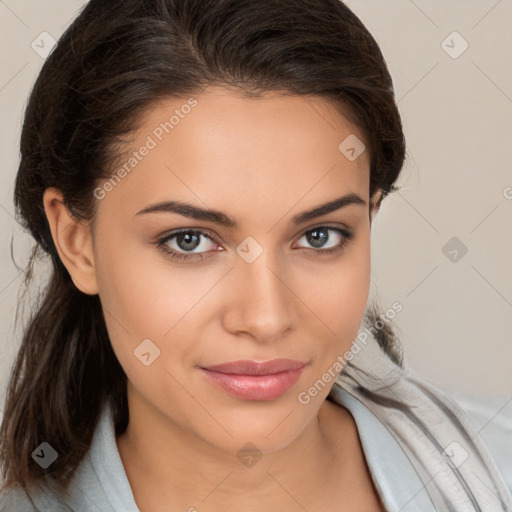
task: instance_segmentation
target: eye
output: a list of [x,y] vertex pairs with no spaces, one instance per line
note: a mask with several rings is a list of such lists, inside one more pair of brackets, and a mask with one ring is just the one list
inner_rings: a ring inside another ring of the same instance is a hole
[[351,240],[354,236],[352,232],[338,227],[330,226],[320,226],[307,230],[298,241],[304,239],[306,243],[311,245],[313,250],[318,253],[331,253],[343,249],[346,243]]
[[[201,230],[183,229],[171,233],[162,237],[156,242],[157,248],[172,258],[183,260],[202,260],[213,255],[210,253],[219,251],[219,247],[215,241],[214,237]],[[311,250],[314,253],[320,255],[330,254],[334,252],[341,251],[344,247],[354,236],[353,232],[342,228],[324,225],[313,228],[307,231],[300,237],[299,241],[303,239],[311,247],[303,247],[307,250]]]
[[[209,250],[201,240],[202,238],[207,240],[208,242],[213,243],[213,238],[202,231],[197,230],[183,229],[164,237],[157,242],[157,247],[173,258],[182,259],[204,259],[203,252],[209,252]],[[204,249],[204,251],[192,252],[199,248]]]

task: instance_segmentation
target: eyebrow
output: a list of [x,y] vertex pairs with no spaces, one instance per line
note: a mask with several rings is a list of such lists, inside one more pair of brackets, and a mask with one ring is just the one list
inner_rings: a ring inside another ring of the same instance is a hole
[[[167,212],[174,213],[191,218],[210,222],[234,229],[238,227],[238,223],[232,218],[226,214],[217,210],[205,209],[182,202],[178,201],[166,201],[153,204],[139,211],[136,215],[142,215],[155,212]],[[367,202],[358,195],[354,193],[350,193],[331,201],[299,214],[292,218],[292,223],[296,225],[306,222],[313,219],[333,212],[349,205],[357,205],[366,206]]]

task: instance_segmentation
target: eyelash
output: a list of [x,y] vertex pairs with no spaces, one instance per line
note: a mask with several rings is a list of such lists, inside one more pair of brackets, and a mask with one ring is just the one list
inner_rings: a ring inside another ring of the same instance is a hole
[[[173,259],[182,260],[205,260],[204,254],[211,251],[200,253],[181,253],[169,248],[167,242],[179,235],[185,233],[189,233],[198,234],[208,239],[217,244],[214,237],[201,230],[188,228],[175,231],[170,234],[165,235],[155,242],[157,248]],[[306,250],[310,250],[316,253],[320,256],[336,252],[340,252],[345,248],[346,244],[354,238],[354,233],[345,229],[328,225],[321,225],[308,229],[302,233],[299,239],[305,235],[316,230],[322,230],[333,231],[342,236],[342,241],[335,247],[328,249],[322,249],[306,248]]]

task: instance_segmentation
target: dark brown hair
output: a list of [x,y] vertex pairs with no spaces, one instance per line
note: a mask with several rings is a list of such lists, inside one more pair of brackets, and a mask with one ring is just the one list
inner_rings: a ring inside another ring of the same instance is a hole
[[[395,190],[394,184],[405,160],[405,141],[388,68],[377,43],[355,14],[339,0],[91,0],[67,29],[44,64],[31,93],[25,113],[21,139],[21,158],[15,185],[14,201],[19,222],[37,241],[26,268],[25,284],[31,280],[34,261],[49,254],[52,271],[28,321],[10,380],[0,435],[0,458],[5,487],[51,485],[65,493],[73,473],[89,449],[102,406],[108,399],[113,407],[117,435],[127,427],[126,376],[111,348],[99,296],[84,294],[75,287],[54,246],[42,199],[45,188],[56,187],[62,191],[65,203],[78,221],[94,221],[96,201],[93,192],[98,183],[109,177],[122,156],[122,142],[133,131],[152,102],[165,97],[185,97],[199,93],[212,84],[224,86],[255,97],[267,91],[326,98],[361,129],[370,158],[370,195],[381,187],[385,194]],[[60,456],[47,470],[40,469],[30,455],[43,440],[49,443]],[[380,345],[392,359],[401,364],[391,330],[381,330]]]

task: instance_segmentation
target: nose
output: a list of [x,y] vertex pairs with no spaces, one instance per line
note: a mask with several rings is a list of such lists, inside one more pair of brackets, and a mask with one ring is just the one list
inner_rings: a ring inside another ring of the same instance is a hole
[[264,344],[270,344],[283,336],[286,332],[295,328],[297,317],[296,304],[297,300],[285,279],[290,276],[290,272],[283,271],[283,269],[269,251],[264,250],[262,254],[250,264],[241,258],[236,258],[235,267],[231,273],[231,282],[227,285],[232,287],[233,292],[229,294],[230,299],[225,311],[224,320],[225,329],[238,336],[244,335],[249,336],[259,343]]

